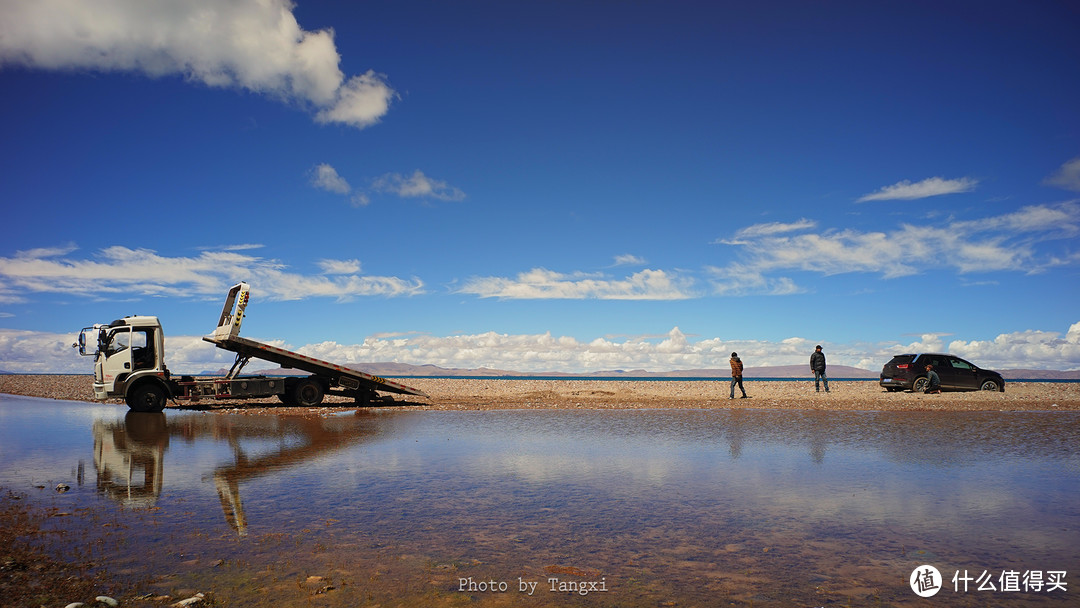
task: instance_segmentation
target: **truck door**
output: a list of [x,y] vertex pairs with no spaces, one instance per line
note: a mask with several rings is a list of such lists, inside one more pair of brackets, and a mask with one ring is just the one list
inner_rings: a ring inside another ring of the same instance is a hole
[[102,359],[102,379],[109,384],[119,376],[129,374],[132,370],[132,327],[122,326],[110,329],[104,341],[104,349],[101,353]]

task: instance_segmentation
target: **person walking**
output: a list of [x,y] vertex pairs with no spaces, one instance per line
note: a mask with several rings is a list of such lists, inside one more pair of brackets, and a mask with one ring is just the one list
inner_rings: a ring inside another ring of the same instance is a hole
[[731,377],[730,394],[729,399],[734,399],[734,391],[737,384],[742,394],[741,398],[748,398],[743,385],[743,364],[736,352],[732,352],[730,361],[731,371]]
[[826,372],[826,358],[821,345],[817,345],[814,352],[810,357],[810,367],[814,375],[816,392],[820,392],[820,383],[824,383],[825,392],[829,393],[829,387]]

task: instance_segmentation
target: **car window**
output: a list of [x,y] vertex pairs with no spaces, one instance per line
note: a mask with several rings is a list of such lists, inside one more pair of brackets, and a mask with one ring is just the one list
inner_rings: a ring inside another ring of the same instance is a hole
[[973,366],[965,361],[959,359],[951,358],[950,363],[953,368],[965,370],[972,370]]

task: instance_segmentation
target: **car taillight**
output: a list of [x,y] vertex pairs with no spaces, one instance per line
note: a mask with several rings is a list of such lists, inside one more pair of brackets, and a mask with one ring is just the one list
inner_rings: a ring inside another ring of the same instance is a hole
[[896,367],[901,370],[906,370],[909,366],[909,364],[897,364]]

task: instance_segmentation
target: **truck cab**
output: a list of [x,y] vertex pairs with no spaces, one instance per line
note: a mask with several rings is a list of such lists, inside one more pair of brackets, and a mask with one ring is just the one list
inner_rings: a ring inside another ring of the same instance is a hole
[[[107,325],[97,325],[81,329],[78,345],[80,354],[95,357],[95,370],[93,388],[96,399],[103,400],[112,395],[128,395],[128,405],[135,409],[144,409],[131,404],[135,391],[129,390],[144,383],[166,389],[164,394],[169,395],[164,380],[169,377],[164,362],[164,336],[158,317],[148,316],[130,316],[114,321]],[[91,349],[88,344],[88,334],[95,343]]]

